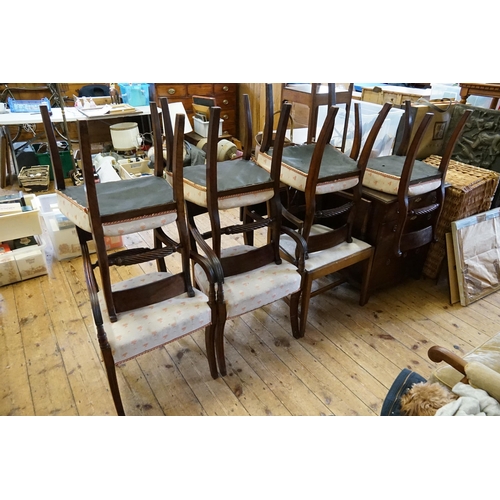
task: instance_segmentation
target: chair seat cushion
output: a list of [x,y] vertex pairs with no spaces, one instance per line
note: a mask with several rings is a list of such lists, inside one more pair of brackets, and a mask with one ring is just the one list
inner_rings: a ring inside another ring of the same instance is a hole
[[[119,313],[117,322],[110,322],[104,298],[102,292],[98,293],[105,329],[112,351],[115,363],[118,364],[205,327],[211,323],[212,317],[207,296],[200,291],[195,289],[195,297],[188,297],[186,293],[168,300],[130,311]],[[143,276],[135,277],[113,285],[113,290],[118,290],[160,280],[170,273],[155,272]]]
[[[217,188],[220,194],[218,198],[219,209],[223,210],[231,208],[240,207],[267,201],[273,196],[273,189],[268,188],[260,190],[257,185],[270,182],[270,176],[268,172],[252,161],[241,159],[218,162],[217,167]],[[183,171],[184,179],[184,191],[185,199],[199,206],[206,207],[207,203],[206,165],[197,165],[185,167]],[[255,186],[250,193],[235,193],[239,188]]]
[[[348,189],[356,185],[359,180],[357,162],[330,145],[326,145],[320,169],[316,190],[316,194],[323,194]],[[284,183],[300,191],[305,191],[309,168],[315,144],[306,144],[290,146],[283,149],[283,153],[280,179]],[[270,172],[271,167],[273,150],[271,147],[267,153],[258,152],[257,163]],[[346,175],[348,176],[338,180],[321,180],[336,175]],[[351,178],[348,173],[353,173]]]
[[[363,180],[363,186],[392,195],[397,195],[405,158],[404,156],[399,156],[394,155],[369,159]],[[408,192],[410,196],[420,195],[437,189],[441,183],[440,175],[437,168],[422,161],[416,160],[414,164]]]
[[[239,316],[297,292],[300,288],[301,277],[295,266],[283,260],[281,264],[269,264],[253,271],[224,278],[223,288],[228,318]],[[224,249],[220,252],[222,257],[241,254],[252,250],[253,246],[241,245]],[[195,270],[196,280],[201,289],[208,293],[208,282],[206,276],[197,264]]]
[[[104,217],[130,210],[159,207],[153,215],[114,222],[103,222],[104,236],[118,236],[151,229],[172,223],[177,219],[177,211],[169,210],[161,205],[172,203],[173,197],[173,189],[165,179],[154,176],[145,176],[136,179],[124,180],[96,184],[97,193],[101,217]],[[63,191],[57,191],[58,205],[60,211],[77,226],[88,232],[92,232],[84,185],[68,187]]]
[[[372,247],[367,243],[352,237],[352,243],[344,242],[331,248],[311,253],[305,261],[305,271],[312,272],[325,266],[329,265],[334,262],[345,260],[358,254],[369,251]],[[282,235],[280,238],[280,247],[288,254],[294,256],[295,254],[296,242],[289,235]],[[318,224],[311,226],[310,236],[318,235],[332,230],[328,227]]]

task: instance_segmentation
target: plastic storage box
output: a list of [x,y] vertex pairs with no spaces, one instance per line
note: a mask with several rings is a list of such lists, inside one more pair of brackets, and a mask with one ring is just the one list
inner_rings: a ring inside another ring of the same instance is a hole
[[49,99],[45,97],[38,100],[17,100],[10,97],[8,99],[8,104],[9,108],[12,113],[40,113],[40,108],[39,110],[40,105],[46,105],[50,112],[51,108]]
[[119,83],[121,95],[123,102],[132,106],[147,106],[149,103],[149,84],[145,83]]
[[430,100],[433,100],[446,98],[458,101],[460,101],[460,93],[461,87],[457,85],[445,84],[435,83],[431,83],[431,91]]
[[[53,254],[57,260],[63,260],[81,256],[81,250],[77,234],[75,225],[70,221],[59,211],[56,194],[38,195],[37,200],[39,204],[42,217],[52,245]],[[107,249],[115,248],[119,248],[123,246],[122,237],[113,237],[111,238],[105,237]],[[89,244],[89,250],[95,253],[95,247],[92,240]]]
[[[208,137],[208,131],[209,123],[207,120],[206,122],[196,117],[193,117],[194,128],[194,132],[202,137]],[[223,119],[220,119],[219,128],[219,136],[221,136],[222,135]]]

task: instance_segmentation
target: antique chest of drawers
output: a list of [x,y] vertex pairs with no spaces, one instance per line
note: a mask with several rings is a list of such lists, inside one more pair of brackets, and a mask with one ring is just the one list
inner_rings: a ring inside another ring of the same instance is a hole
[[222,133],[225,135],[237,136],[237,127],[238,119],[237,114],[238,84],[234,83],[154,83],[154,90],[155,100],[159,101],[160,97],[167,97],[170,102],[182,102],[190,120],[192,125],[193,110],[192,101],[193,96],[215,97],[215,104],[221,108],[221,118],[224,119]]

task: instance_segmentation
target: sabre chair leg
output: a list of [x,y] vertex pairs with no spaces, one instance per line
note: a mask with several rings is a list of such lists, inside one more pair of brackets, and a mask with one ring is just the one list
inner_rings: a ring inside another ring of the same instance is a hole
[[218,313],[217,326],[215,330],[215,348],[219,373],[224,377],[227,373],[226,363],[224,349],[224,331],[227,315],[226,308],[224,307],[220,307]]
[[102,348],[101,350],[106,370],[108,381],[113,399],[118,416],[125,416],[124,408],[122,402],[117,380],[116,371],[114,360],[110,348]]
[[363,275],[362,279],[360,296],[359,305],[364,306],[368,302],[370,294],[371,273],[372,269],[374,253],[374,249],[372,247],[370,257],[363,262]]
[[211,375],[214,379],[218,378],[218,373],[216,357],[215,348],[215,332],[217,325],[216,323],[208,326],[205,330],[205,342],[209,367]]
[[288,301],[290,310],[290,320],[291,324],[292,334],[294,338],[299,338],[299,306],[301,293],[301,289],[295,293],[291,295]]
[[300,299],[299,329],[295,338],[301,338],[304,336],[305,332],[308,314],[309,305],[311,298],[311,293],[313,281],[307,273],[306,273],[302,281],[302,287]]

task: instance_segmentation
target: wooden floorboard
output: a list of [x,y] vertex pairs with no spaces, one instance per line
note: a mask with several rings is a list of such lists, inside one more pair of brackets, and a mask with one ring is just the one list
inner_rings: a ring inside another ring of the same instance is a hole
[[[363,308],[358,305],[358,290],[347,284],[312,298],[305,337],[298,340],[291,336],[288,304],[280,301],[226,322],[225,345],[228,374],[213,381],[208,370],[203,330],[118,366],[117,375],[127,415],[214,416],[273,416],[312,415],[369,416],[378,415],[388,389],[402,368],[411,368],[427,378],[435,366],[426,356],[430,345],[439,344],[464,354],[497,333],[500,320],[500,298],[499,291],[465,308],[458,304],[450,305],[446,276],[437,281],[409,280],[392,288],[375,292]],[[0,415],[116,415],[94,330],[80,257],[60,262],[51,258],[48,244],[50,270],[48,275],[0,288],[1,331],[0,336]],[[153,263],[129,268],[113,269],[113,280],[143,274]],[[128,248],[151,242],[150,235],[139,233],[123,238]]]

